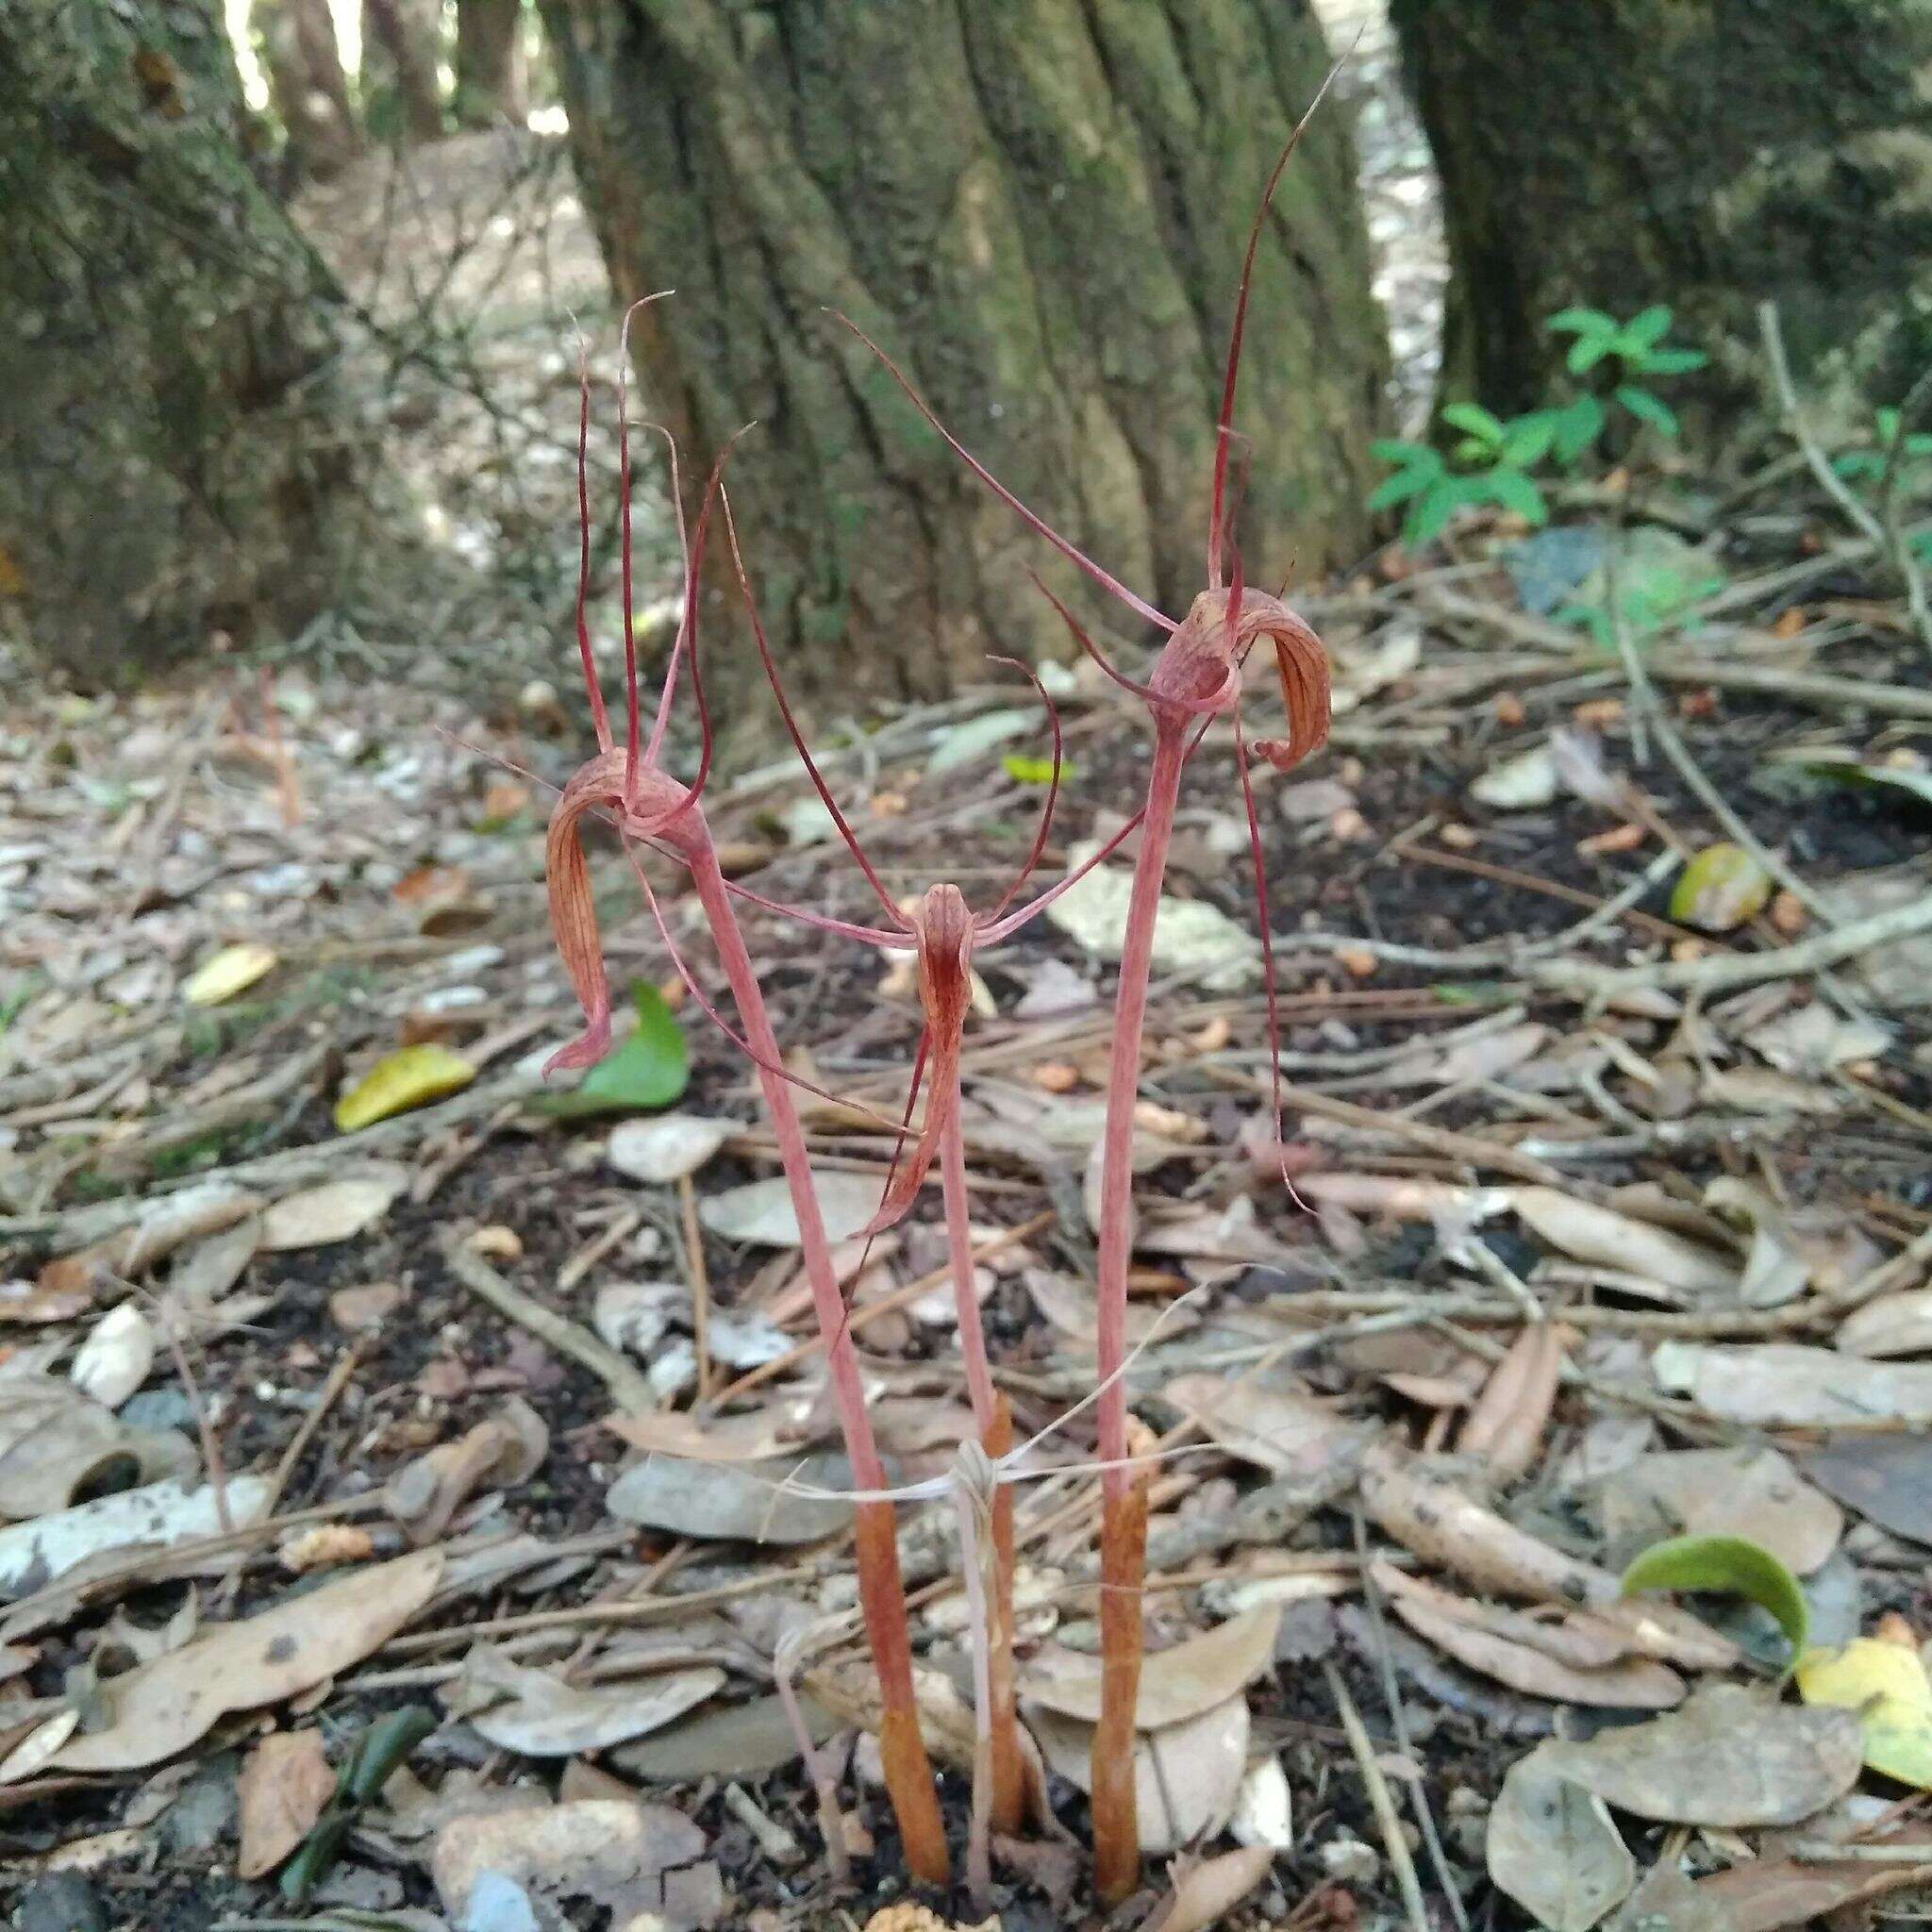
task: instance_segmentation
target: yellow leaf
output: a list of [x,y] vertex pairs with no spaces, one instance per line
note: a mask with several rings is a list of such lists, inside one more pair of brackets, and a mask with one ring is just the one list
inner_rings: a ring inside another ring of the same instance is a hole
[[1762,910],[1771,894],[1772,879],[1753,855],[1733,843],[1720,842],[1707,846],[1691,858],[1679,876],[1669,906],[1672,919],[1715,932],[1734,931]]
[[1807,1704],[1851,1708],[1861,1714],[1865,1734],[1864,1762],[1874,1771],[1923,1790],[1932,1790],[1932,1682],[1916,1649],[1866,1637],[1838,1648],[1809,1650],[1798,1663],[1795,1674],[1801,1695]]
[[190,1004],[205,1007],[225,1003],[260,979],[277,964],[277,955],[268,946],[253,941],[227,945],[217,952],[191,975],[182,988],[183,996]]
[[443,1045],[429,1043],[404,1048],[387,1055],[338,1102],[333,1113],[338,1130],[350,1133],[463,1089],[475,1077],[475,1068]]

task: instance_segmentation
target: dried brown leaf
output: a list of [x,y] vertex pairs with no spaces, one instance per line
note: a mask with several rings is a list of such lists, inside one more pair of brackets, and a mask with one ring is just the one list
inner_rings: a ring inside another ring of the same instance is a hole
[[201,1637],[180,1649],[111,1680],[100,1689],[107,1720],[104,1727],[71,1740],[54,1762],[65,1771],[122,1771],[142,1768],[185,1750],[228,1711],[257,1708],[295,1695],[361,1659],[402,1627],[430,1598],[442,1573],[443,1557],[439,1550],[427,1550],[356,1572],[244,1620],[205,1627]]
[[318,1731],[273,1732],[249,1753],[237,1781],[241,1840],[236,1873],[245,1880],[260,1877],[279,1865],[305,1838],[333,1793],[336,1784]]
[[1836,1548],[1843,1527],[1842,1513],[1829,1497],[1805,1480],[1782,1453],[1767,1447],[1741,1447],[1657,1453],[1642,1457],[1609,1478],[1601,1491],[1600,1512],[1605,1533],[1614,1546],[1630,1554],[1651,1543],[1686,1533],[1741,1537],[1771,1552],[1795,1575],[1807,1575],[1823,1565]]
[[1863,1757],[1863,1729],[1854,1712],[1778,1702],[1774,1691],[1711,1683],[1676,1710],[1641,1725],[1604,1731],[1587,1742],[1553,1740],[1541,1748],[1549,1771],[1599,1794],[1613,1807],[1658,1822],[1724,1826],[1790,1824],[1811,1816],[1842,1796],[1857,1782]]
[[[1248,1611],[1197,1637],[1144,1657],[1135,1709],[1135,1724],[1143,1730],[1169,1726],[1191,1718],[1237,1694],[1272,1664],[1274,1637],[1280,1622],[1279,1606]],[[1019,1674],[1019,1694],[1035,1704],[1092,1724],[1101,1715],[1101,1659],[1057,1645],[1044,1646]]]
[[1511,1766],[1488,1820],[1486,1857],[1491,1880],[1550,1932],[1587,1932],[1631,1892],[1637,1878],[1636,1865],[1600,1798],[1549,1770],[1544,1745]]

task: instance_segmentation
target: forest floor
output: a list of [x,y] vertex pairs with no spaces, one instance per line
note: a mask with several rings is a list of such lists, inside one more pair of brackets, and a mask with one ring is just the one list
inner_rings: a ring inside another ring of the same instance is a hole
[[[1420,565],[1399,555],[1307,604],[1333,654],[1339,709],[1329,750],[1261,790],[1298,1207],[1272,1157],[1265,1011],[1239,791],[1219,741],[1190,767],[1142,1086],[1135,1410],[1176,1455],[1157,1477],[1149,1668],[1189,1715],[1146,1735],[1149,1848],[1265,1846],[1229,1925],[1396,1920],[1411,1868],[1430,1924],[1528,1896],[1547,1918],[1631,1890],[1670,1926],[1777,1924],[1932,1874],[1841,1713],[1776,1694],[1777,1624],[1731,1596],[1631,1632],[1613,1607],[1621,1564],[1677,1528],[1746,1536],[1801,1578],[1815,1642],[1879,1631],[1913,1674],[1929,1613],[1932,1213],[1924,653],[1873,563],[1785,484],[1774,507],[1711,524],[1693,602],[1640,649],[1648,680],[1537,609],[1602,540],[1586,522],[1538,538],[1474,524]],[[264,690],[26,702],[0,740],[6,1289],[0,1294],[0,1825],[21,1924],[265,1925],[287,1916],[273,1879],[378,1718],[420,1707],[432,1729],[317,1866],[313,1924],[491,1928],[545,1923],[847,1925],[903,1890],[846,1651],[808,1658],[802,1676],[832,1735],[861,1888],[837,1896],[771,1684],[776,1639],[850,1601],[849,1544],[820,1504],[773,1489],[829,1427],[768,1133],[741,1061],[686,995],[614,853],[599,859],[612,974],[647,993],[617,1113],[560,1112],[538,1068],[575,1024],[541,884],[547,791],[583,753],[582,721],[540,694],[521,712],[284,667]],[[1091,1386],[1091,1176],[1110,1021],[1106,889],[987,954],[964,1065],[979,1282],[998,1374],[1030,1432]],[[992,686],[824,744],[825,766],[893,891],[920,890],[939,850],[973,901],[997,896],[1040,808],[1038,712]],[[1091,1494],[1065,1474],[1022,1484],[1024,1690],[1049,1757],[1057,1831],[1005,1848],[996,1901],[1004,1927],[1084,1923],[1080,1725],[1051,1710],[1093,1637]],[[965,1427],[935,1203],[883,1241],[841,1249],[879,1432],[905,1480],[943,1472]],[[917,1024],[908,985],[858,948],[759,913],[747,922],[782,1038],[839,1094],[896,1108]],[[783,765],[713,789],[713,824],[740,879],[777,899],[862,917],[862,889],[799,774]],[[1068,761],[1046,876],[1136,796],[1145,735],[1130,706],[1080,673],[1060,680]],[[960,1606],[943,1507],[905,1515],[922,1679],[958,1824]],[[827,1210],[847,1236],[877,1197],[890,1146],[858,1113],[808,1115]],[[345,1131],[338,1098],[387,1065],[397,1112]],[[1711,1755],[1750,1725],[1752,1790],[1712,1775]],[[670,878],[673,928],[702,986],[717,978]],[[1685,538],[1636,518],[1630,542],[1683,563]],[[1363,1779],[1435,1834],[1383,1827]],[[1077,1416],[1040,1461],[1089,1446]],[[1352,1753],[1337,1685],[1374,1744]]]
[[[1189,768],[1141,1084],[1132,1407],[1158,1438],[1146,1673],[1165,1717],[1140,1742],[1147,1881],[1123,1925],[1778,1927],[1853,1907],[1923,1917],[1932,1845],[1910,1793],[1932,1784],[1932,677],[1896,585],[1789,457],[1726,494],[1681,475],[1575,497],[1548,533],[1471,519],[1421,558],[1391,549],[1302,604],[1331,650],[1338,708],[1329,749],[1257,791],[1276,956],[1291,1194],[1274,1147],[1267,1012],[1240,787],[1218,736]],[[835,1777],[858,1884],[838,1890],[774,1680],[780,1641],[851,1606],[851,1544],[841,1509],[781,1487],[804,1457],[837,1447],[769,1133],[744,1062],[689,996],[613,843],[594,856],[614,983],[638,990],[639,1027],[589,1095],[540,1073],[577,1019],[545,920],[543,821],[590,741],[554,617],[569,571],[575,364],[557,313],[603,299],[555,148],[475,136],[334,215],[334,247],[406,355],[377,394],[450,528],[519,593],[493,661],[389,660],[350,631],[319,634],[261,672],[127,698],[25,695],[0,719],[0,1899],[25,1932],[141,1928],[926,1927],[974,1924],[964,1899],[907,1891],[849,1631],[804,1656],[800,1680]],[[999,1380],[1027,1434],[1065,1418],[1093,1384],[1092,1194],[1124,854],[1089,889],[984,956],[963,1068],[978,1289]],[[826,734],[824,767],[895,893],[948,874],[979,906],[1004,890],[1042,805],[1038,708],[997,685]],[[997,1849],[994,1918],[1007,1932],[1107,1923],[1087,1891],[1084,1725],[1062,1709],[1094,1646],[1093,1503],[1085,1410],[1047,1439],[1018,1488],[1024,1711],[1050,1770],[1051,1815]],[[968,1428],[936,1197],[868,1249],[848,1239],[878,1198],[891,1146],[861,1112],[816,1102],[807,1120],[880,1436],[901,1482],[944,1474]],[[819,1086],[896,1110],[919,1024],[911,987],[854,944],[753,912],[745,923],[781,1039]],[[736,878],[774,899],[862,919],[865,889],[790,761],[712,785],[707,808]],[[949,1508],[901,1513],[924,1706],[957,1849],[965,1828],[963,1607]],[[1055,679],[1069,760],[1042,878],[1121,821],[1145,776],[1141,716],[1085,669]],[[1776,1562],[1706,1544],[1666,1581],[1737,1585],[1632,1613],[1618,1579],[1637,1553],[1680,1531],[1744,1539]],[[654,868],[681,952],[708,997],[720,979],[688,896]],[[1816,1645],[1876,1639],[1789,1684],[1790,1574]],[[1384,264],[1421,315],[1441,268],[1426,232]],[[1627,598],[1624,656],[1555,613],[1607,603]],[[1390,209],[1418,198],[1397,113],[1380,164]],[[1279,732],[1278,698],[1255,679],[1248,729]]]

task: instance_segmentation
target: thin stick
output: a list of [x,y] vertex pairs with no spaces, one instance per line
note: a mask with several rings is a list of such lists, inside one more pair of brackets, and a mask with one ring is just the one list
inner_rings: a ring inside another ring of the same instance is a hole
[[[1381,1591],[1374,1577],[1368,1550],[1364,1519],[1358,1506],[1351,1508],[1355,1545],[1378,1675],[1396,1746],[1407,1757],[1410,1744],[1401,1694],[1386,1640]],[[1425,1780],[1417,1780],[1409,1786],[1409,1796],[1444,1900],[1460,1932],[1468,1932],[1469,1921],[1429,1805]]]
[[[852,1333],[947,1284],[953,1274],[950,1262],[850,1311],[844,1325]],[[825,1337],[820,1333],[795,1346],[785,1354],[746,1372],[716,1395],[715,1406],[722,1409],[738,1397],[791,1370],[825,1347]],[[987,1238],[973,1250],[974,1261],[985,1260],[1042,1232],[1057,1217],[1050,1208]]]
[[[1928,607],[1925,580],[1895,519],[1880,520],[1834,469],[1805,421],[1786,357],[1776,305],[1765,300],[1757,306],[1759,326],[1779,403],[1790,429],[1816,480],[1855,527],[1889,558],[1904,584],[1909,609],[1923,644],[1932,651],[1932,607]],[[1898,433],[1902,441],[1906,428],[1903,411]],[[1890,506],[1890,487],[1884,491],[1887,508]]]
[[357,1336],[340,1357],[325,1382],[316,1401],[291,1439],[276,1467],[261,1514],[273,1515],[302,1457],[321,1424],[356,1373],[367,1343],[367,1336]]
[[[216,1431],[197,1380],[190,1365],[178,1333],[178,1324],[173,1312],[163,1308],[142,1291],[137,1291],[155,1307],[165,1341],[190,1401],[208,1471],[218,1526],[222,1534],[232,1534],[236,1527],[227,1500],[225,1468]],[[274,1497],[261,1514],[273,1513]]]
[[693,1342],[696,1358],[696,1398],[701,1405],[710,1401],[711,1365],[708,1351],[709,1281],[693,1187],[689,1174],[682,1174],[678,1181],[682,1224],[692,1298]]
[[1529,968],[1529,976],[1540,984],[1601,999],[1636,990],[1695,991],[1706,993],[1817,973],[1887,944],[1932,929],[1932,891],[1904,905],[1840,926],[1778,951],[1720,956],[1625,969],[1610,969],[1574,961],[1546,963]]
[[601,1340],[517,1288],[467,1246],[461,1230],[445,1230],[437,1244],[445,1265],[461,1285],[539,1338],[555,1352],[579,1363],[602,1378],[619,1407],[626,1413],[647,1414],[658,1406],[657,1393],[643,1374]]
[[1390,1862],[1397,1877],[1412,1932],[1431,1932],[1420,1884],[1386,1777],[1377,1764],[1373,1745],[1346,1687],[1333,1663],[1324,1661],[1322,1669],[1365,1785]]

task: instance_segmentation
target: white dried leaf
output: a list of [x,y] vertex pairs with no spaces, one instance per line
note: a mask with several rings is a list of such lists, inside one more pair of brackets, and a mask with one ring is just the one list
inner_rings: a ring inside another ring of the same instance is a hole
[[608,1163],[628,1177],[649,1184],[665,1185],[695,1173],[710,1159],[736,1129],[736,1123],[672,1112],[647,1119],[625,1120],[612,1129],[606,1150]]
[[[800,1239],[796,1214],[788,1182],[781,1175],[730,1189],[702,1200],[698,1215],[705,1227],[721,1238],[760,1246],[790,1248],[798,1246]],[[815,1173],[813,1185],[827,1239],[834,1242],[846,1240],[867,1224],[880,1206],[881,1183],[874,1177],[843,1172]]]
[[278,1252],[337,1243],[358,1236],[383,1217],[408,1181],[408,1170],[392,1164],[384,1169],[298,1191],[273,1205],[262,1217],[261,1247],[266,1252]]
[[1541,1745],[1509,1770],[1488,1821],[1487,1863],[1491,1881],[1550,1932],[1587,1932],[1633,1890],[1638,1868],[1601,1798],[1552,1772]]
[[[1262,971],[1259,941],[1210,904],[1164,896],[1158,902],[1153,945],[1154,971],[1160,974],[1176,974],[1211,991],[1239,991],[1259,983]],[[1098,958],[1118,958],[1122,948],[1133,879],[1124,869],[1102,864],[1048,906],[1046,918]],[[1091,845],[1075,848],[1070,858],[1077,864],[1095,849]]]
[[1497,810],[1524,810],[1549,806],[1557,795],[1558,778],[1550,744],[1545,742],[1491,766],[1472,782],[1468,790],[1473,800]]
[[78,1350],[68,1373],[75,1385],[108,1409],[118,1409],[144,1382],[153,1366],[158,1344],[153,1324],[133,1302],[124,1302],[99,1320]]

